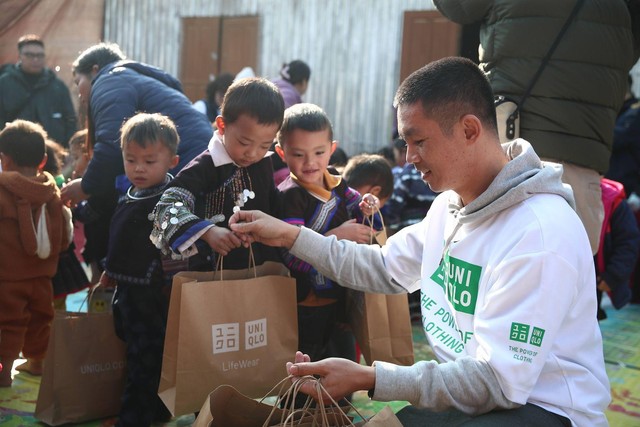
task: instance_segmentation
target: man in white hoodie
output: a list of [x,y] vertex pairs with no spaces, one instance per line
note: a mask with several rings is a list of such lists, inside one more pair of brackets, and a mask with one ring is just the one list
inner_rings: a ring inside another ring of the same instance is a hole
[[[492,88],[476,64],[463,58],[445,58],[417,70],[403,82],[396,94],[399,134],[407,142],[407,161],[413,163],[433,191],[440,192],[424,220],[397,233],[381,248],[321,236],[307,229],[288,225],[257,211],[239,211],[230,221],[231,228],[245,240],[289,248],[292,254],[313,264],[322,274],[338,280],[343,286],[370,292],[395,293],[421,291],[422,326],[439,361],[420,361],[408,367],[377,361],[370,367],[335,358],[312,362],[299,351],[287,370],[294,375],[318,375],[328,394],[337,399],[357,390],[369,390],[371,398],[382,401],[405,400],[413,404],[397,414],[405,426],[421,425],[512,426],[516,423],[539,426],[607,426],[604,411],[611,398],[604,365],[601,336],[594,314],[596,310],[594,267],[587,234],[574,210],[572,192],[561,183],[562,166],[541,162],[527,141],[519,139],[501,147],[497,134]],[[313,383],[302,390],[314,396]]]

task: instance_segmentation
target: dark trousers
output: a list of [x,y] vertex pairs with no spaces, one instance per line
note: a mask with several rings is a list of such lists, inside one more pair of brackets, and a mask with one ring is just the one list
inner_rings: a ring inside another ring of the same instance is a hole
[[434,427],[519,427],[570,427],[572,422],[567,418],[550,412],[533,404],[527,404],[518,408],[509,410],[498,410],[473,417],[456,410],[440,412],[435,412],[410,406],[405,407],[398,412],[397,416],[404,427],[421,427],[425,426]]
[[157,395],[160,379],[168,310],[169,296],[168,286],[119,285],[114,296],[113,311],[116,333],[126,344],[127,377],[122,399],[122,405],[117,423],[118,427],[141,427],[150,426],[154,421],[169,420],[171,414]]
[[298,305],[297,309],[298,317],[299,350],[304,353],[309,355],[312,361],[320,360],[324,358],[330,338],[336,324],[338,303],[321,306],[304,306]]
[[[317,361],[327,357],[327,351],[332,334],[336,326],[338,310],[338,304],[334,303],[329,305],[319,306],[297,306],[298,326],[299,350],[310,357],[311,361]],[[307,400],[308,396],[301,393],[296,396],[295,403],[295,408],[300,408],[304,406]],[[286,407],[290,406],[289,402],[283,402],[281,406]]]

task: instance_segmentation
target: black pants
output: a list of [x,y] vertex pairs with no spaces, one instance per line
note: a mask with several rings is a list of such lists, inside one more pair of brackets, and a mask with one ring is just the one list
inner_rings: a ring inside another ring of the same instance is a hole
[[571,427],[571,421],[567,418],[550,412],[533,404],[527,404],[518,408],[509,410],[498,410],[473,417],[456,410],[440,412],[434,412],[424,409],[419,409],[413,406],[408,406],[398,411],[397,416],[404,427],[479,427]]
[[155,421],[170,419],[170,413],[157,394],[160,380],[168,310],[169,295],[168,286],[151,286],[119,284],[114,297],[113,310],[116,333],[126,344],[127,377],[122,399],[122,405],[116,427],[142,427],[149,426]]
[[338,303],[321,306],[304,306],[298,305],[297,309],[298,317],[299,350],[309,355],[312,361],[317,361],[324,358],[330,338],[336,324]]

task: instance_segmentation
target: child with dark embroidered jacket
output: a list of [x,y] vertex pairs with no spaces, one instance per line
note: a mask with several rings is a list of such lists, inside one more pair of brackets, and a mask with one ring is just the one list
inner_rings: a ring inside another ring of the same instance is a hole
[[[286,110],[283,125],[278,134],[276,151],[289,167],[290,174],[277,188],[283,192],[283,220],[291,224],[306,227],[325,235],[334,235],[339,239],[346,239],[369,244],[371,237],[371,226],[363,224],[363,215],[372,215],[373,204],[378,202],[376,197],[369,195],[364,198],[345,183],[339,175],[333,175],[327,170],[330,157],[338,144],[333,139],[332,126],[325,112],[316,105],[303,103],[294,105]],[[338,284],[323,276],[309,264],[294,257],[287,252],[284,256],[286,263],[297,282],[299,345],[300,350],[310,355],[312,360],[322,358],[332,331],[341,317],[341,306],[344,301],[344,289]],[[379,229],[381,224],[378,219],[375,227]]]
[[125,173],[131,184],[120,198],[111,222],[105,270],[100,280],[101,284],[108,286],[117,285],[113,300],[113,311],[116,333],[126,344],[127,376],[117,426],[148,426],[155,421],[167,421],[171,415],[157,395],[160,378],[170,292],[171,275],[163,269],[161,253],[149,239],[152,228],[151,214],[163,191],[173,177],[167,172],[178,164],[177,146],[180,140],[174,124],[167,116],[156,113],[152,114],[140,113],[127,120],[121,130],[121,142]]
[[[216,260],[214,252],[224,257],[224,268],[239,269],[248,267],[249,257],[247,248],[242,247],[240,239],[228,229],[227,221],[235,211],[241,209],[259,209],[277,215],[279,198],[273,179],[273,170],[268,151],[281,125],[284,112],[284,102],[276,86],[264,78],[245,78],[233,83],[225,94],[220,114],[216,119],[216,130],[207,150],[198,156],[178,174],[162,196],[154,212],[154,227],[151,237],[158,248],[176,258],[188,258],[188,270],[214,270]],[[252,246],[257,266],[268,260],[279,260],[279,253],[271,248],[258,244]]]

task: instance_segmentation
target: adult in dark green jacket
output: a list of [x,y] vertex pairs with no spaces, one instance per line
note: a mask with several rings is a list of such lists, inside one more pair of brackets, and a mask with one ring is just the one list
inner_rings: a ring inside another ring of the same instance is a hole
[[5,123],[18,119],[22,119],[40,123],[48,133],[49,137],[66,147],[70,138],[77,129],[76,115],[68,87],[58,78],[55,72],[45,66],[45,59],[44,44],[38,36],[28,35],[20,38],[18,43],[19,63],[4,67],[0,80],[0,129],[4,128]]
[[[623,100],[626,89],[628,73],[638,57],[634,47],[630,16],[624,0],[584,0],[584,3],[559,44],[523,106],[520,117],[520,137],[530,142],[541,158],[562,163],[565,167],[564,181],[570,183],[574,190],[579,214],[588,232],[594,254],[597,248],[603,215],[599,179],[608,169],[616,117]],[[519,100],[576,3],[572,1],[544,0],[433,0],[438,10],[451,20],[462,25],[481,21],[479,54],[481,67],[487,74],[495,93]]]

